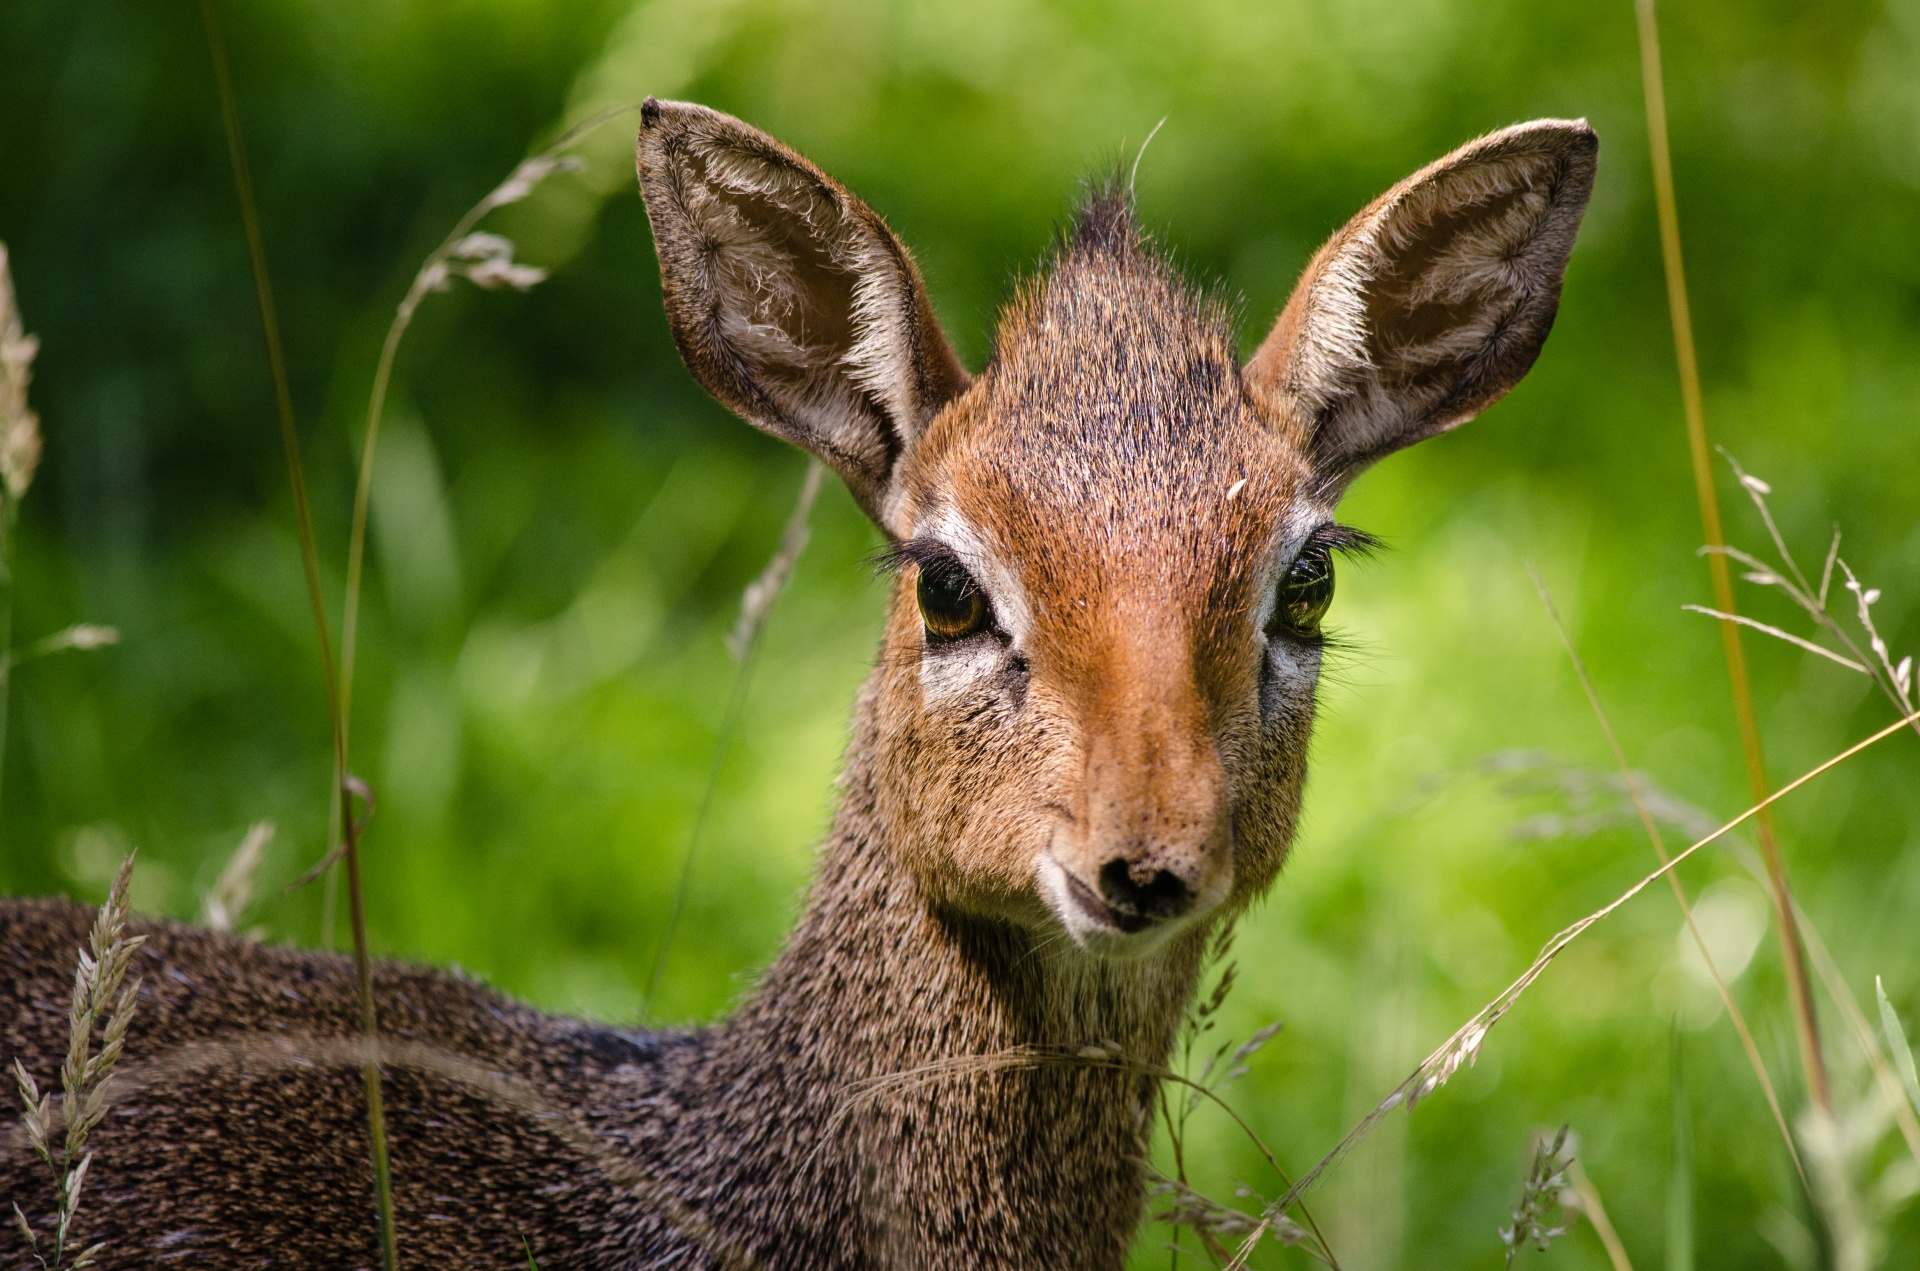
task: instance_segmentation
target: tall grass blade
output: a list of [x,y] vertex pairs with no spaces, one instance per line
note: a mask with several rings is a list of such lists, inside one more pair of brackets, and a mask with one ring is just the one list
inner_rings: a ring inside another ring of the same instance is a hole
[[1894,1067],[1899,1076],[1905,1093],[1916,1114],[1920,1114],[1920,1075],[1916,1074],[1915,1058],[1901,1023],[1890,1002],[1880,978],[1876,975],[1876,993],[1881,1024]]
[[[1654,0],[1635,0],[1650,146],[1664,267],[1691,461],[1717,611],[1726,616],[1736,613],[1730,573],[1723,550],[1725,539],[1713,476],[1681,248]],[[1803,1066],[1811,1097],[1820,1108],[1831,1112],[1831,1095],[1804,958],[1793,917],[1792,897],[1771,814],[1765,810],[1769,787],[1738,622],[1723,619],[1720,628],[1752,796],[1763,809],[1756,823],[1756,835],[1768,867],[1773,903]]]
[[213,0],[201,0],[201,12],[214,72],[230,162],[240,207],[277,404],[282,441],[289,470],[309,599],[316,627],[333,747],[337,797],[346,829],[345,850],[353,925],[355,967],[365,1054],[363,1073],[384,1271],[398,1271],[384,1112],[378,1056],[378,1029],[366,935],[357,838],[354,829],[346,763],[344,723],[320,582],[315,542],[279,328],[228,62]]
[[1694,1271],[1695,1260],[1694,1185],[1694,1160],[1691,1106],[1685,1081],[1683,1044],[1677,1026],[1672,1033],[1670,1070],[1671,1140],[1672,1146],[1666,1216],[1666,1271]]
[[[1803,1187],[1807,1182],[1805,1170],[1769,1074],[1746,1021],[1723,976],[1695,916],[1689,898],[1676,873],[1667,874],[1668,882],[1734,1027]],[[1658,824],[1634,774],[1595,687],[1543,580],[1529,563],[1530,574],[1610,748],[1627,791],[1650,842],[1663,866],[1669,859]]]
[[[641,109],[638,103],[603,109],[582,120],[541,153],[519,163],[506,179],[467,211],[420,266],[391,319],[376,368],[361,449],[349,538],[339,672],[339,704],[342,757],[334,775],[336,784],[346,780],[345,757],[350,736],[359,613],[363,584],[366,538],[376,455],[386,400],[400,345],[420,305],[432,292],[448,290],[458,276],[486,289],[509,287],[524,291],[545,279],[547,271],[513,262],[513,243],[497,235],[473,232],[480,221],[496,209],[523,200],[550,174],[579,166],[561,153],[607,120]],[[322,924],[322,943],[331,944],[336,885],[334,866],[344,852],[345,825],[341,808],[329,820],[329,852],[310,874],[326,877]]]
[[743,714],[761,645],[761,635],[773,607],[789,580],[810,535],[810,518],[825,472],[824,465],[816,459],[808,463],[800,493],[782,533],[781,545],[759,576],[744,591],[737,623],[726,640],[739,665],[722,720],[675,889],[674,900],[653,961],[642,1002],[643,1015],[650,1017],[669,954],[689,896],[694,861],[713,807],[725,760]]

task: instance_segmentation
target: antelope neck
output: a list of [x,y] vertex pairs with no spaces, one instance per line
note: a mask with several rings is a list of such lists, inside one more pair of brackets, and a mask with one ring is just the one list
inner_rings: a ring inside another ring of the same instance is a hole
[[[981,1266],[1118,1267],[1142,1204],[1142,1167],[1157,1081],[1138,1069],[1164,1063],[1195,981],[1204,935],[1197,933],[1138,963],[1097,962],[1065,939],[1040,936],[1007,922],[941,912],[897,864],[874,810],[872,772],[857,735],[836,821],[804,914],[784,950],[736,1014],[707,1037],[704,1058],[677,1101],[694,1112],[684,1137],[731,1145],[703,1171],[716,1208],[761,1215],[741,1225],[766,1232],[765,1265],[919,1265],[931,1246],[951,1266],[954,1240]],[[1089,1046],[1121,1062],[1089,1060]],[[786,1227],[768,1232],[769,1213]]]

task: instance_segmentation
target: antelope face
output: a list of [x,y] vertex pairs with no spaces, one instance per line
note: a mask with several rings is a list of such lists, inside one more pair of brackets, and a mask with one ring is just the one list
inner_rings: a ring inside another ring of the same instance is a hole
[[971,381],[949,352],[908,254],[872,211],[797,155],[737,121],[696,106],[649,103],[638,162],[676,338],[689,365],[715,395],[758,426],[804,445],[836,469],[890,540],[895,582],[880,667],[869,687],[871,796],[890,851],[935,904],[1061,933],[1100,955],[1134,957],[1262,891],[1277,873],[1294,832],[1337,554],[1367,541],[1333,517],[1341,491],[1374,458],[1469,420],[1528,370],[1552,323],[1567,255],[1591,186],[1597,143],[1584,123],[1545,121],[1493,133],[1407,179],[1361,213],[1315,257],[1271,334],[1243,368],[1225,315],[1151,252],[1119,193],[1094,198],[1049,270],[1003,315],[989,367]]

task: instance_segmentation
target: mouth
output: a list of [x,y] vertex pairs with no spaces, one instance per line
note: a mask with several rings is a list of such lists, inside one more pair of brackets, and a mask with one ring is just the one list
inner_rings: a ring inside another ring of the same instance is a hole
[[1056,861],[1050,853],[1042,856],[1038,870],[1041,891],[1058,919],[1076,946],[1109,954],[1132,955],[1160,945],[1161,937],[1181,924],[1175,920],[1161,919],[1150,915],[1119,913],[1102,899],[1096,890]]
[[1151,916],[1137,913],[1131,914],[1120,913],[1103,901],[1095,890],[1076,875],[1063,871],[1066,881],[1067,899],[1086,917],[1097,926],[1130,935],[1143,931],[1155,924],[1157,920]]

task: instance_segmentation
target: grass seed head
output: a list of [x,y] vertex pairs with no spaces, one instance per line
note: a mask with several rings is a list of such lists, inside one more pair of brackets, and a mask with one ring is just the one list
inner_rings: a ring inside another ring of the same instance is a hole
[[0,476],[10,497],[16,500],[23,496],[31,483],[41,455],[42,443],[38,417],[29,407],[27,394],[33,364],[39,348],[37,339],[25,332],[13,284],[7,247],[0,242]]

